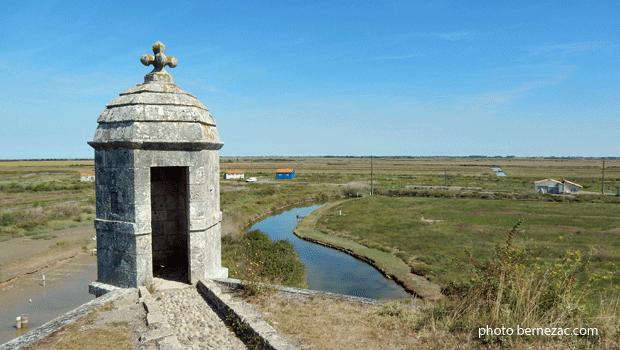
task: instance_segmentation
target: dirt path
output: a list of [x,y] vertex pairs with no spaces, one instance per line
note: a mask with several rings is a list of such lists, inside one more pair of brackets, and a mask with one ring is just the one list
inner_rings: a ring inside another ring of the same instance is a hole
[[24,275],[30,274],[48,266],[53,265],[60,261],[88,253],[82,247],[94,248],[95,242],[90,239],[95,236],[95,228],[91,225],[81,226],[46,233],[46,235],[54,235],[57,237],[47,240],[41,239],[36,241],[30,237],[22,237],[0,242],[0,285]]

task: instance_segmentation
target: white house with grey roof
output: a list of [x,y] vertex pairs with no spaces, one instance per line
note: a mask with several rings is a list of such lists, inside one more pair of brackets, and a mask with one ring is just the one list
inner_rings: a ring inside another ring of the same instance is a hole
[[562,182],[549,178],[538,181],[535,182],[535,192],[539,193],[562,194],[569,194],[578,193],[583,186],[563,179]]

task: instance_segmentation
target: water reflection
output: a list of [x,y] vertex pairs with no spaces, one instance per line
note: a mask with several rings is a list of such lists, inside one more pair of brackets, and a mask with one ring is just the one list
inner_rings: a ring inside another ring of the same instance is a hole
[[293,243],[302,261],[306,267],[307,282],[309,289],[377,299],[401,299],[411,297],[393,281],[387,279],[372,267],[344,253],[299,239],[293,234],[293,230],[297,224],[297,215],[306,215],[322,205],[314,205],[307,207],[292,209],[270,217],[252,226],[250,230],[258,229],[267,234],[273,240],[283,239]]

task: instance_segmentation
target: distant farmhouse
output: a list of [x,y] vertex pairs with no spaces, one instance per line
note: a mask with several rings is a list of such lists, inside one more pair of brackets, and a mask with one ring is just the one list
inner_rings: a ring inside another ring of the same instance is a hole
[[276,179],[294,179],[295,175],[295,173],[294,169],[277,169],[276,172]]
[[224,179],[244,179],[244,171],[242,170],[227,170],[224,175]]
[[535,192],[540,193],[561,194],[565,194],[578,193],[583,186],[563,179],[562,182],[552,179],[548,178],[543,180],[537,181],[535,183]]
[[94,182],[95,180],[95,173],[93,172],[84,172],[86,173],[81,173],[80,182]]

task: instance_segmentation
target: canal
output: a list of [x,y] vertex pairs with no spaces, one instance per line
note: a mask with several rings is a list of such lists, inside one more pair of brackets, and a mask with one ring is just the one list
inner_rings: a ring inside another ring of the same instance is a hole
[[[74,309],[95,298],[94,295],[88,294],[88,286],[91,282],[96,280],[97,270],[96,257],[87,255],[73,259],[59,267],[51,269],[46,268],[39,273],[35,273],[24,276],[15,281],[2,287],[0,293],[1,297],[0,304],[0,345],[16,337]],[[16,317],[23,314],[28,315],[28,329],[16,329]],[[41,279],[45,275],[45,286]]]
[[257,229],[265,233],[273,240],[287,240],[295,246],[301,260],[306,267],[307,284],[309,289],[362,297],[381,299],[402,299],[412,297],[394,282],[386,278],[373,267],[342,252],[302,240],[292,233],[298,222],[297,215],[304,216],[323,205],[312,205],[307,207],[293,208],[267,218],[253,225],[248,231]]
[[[349,295],[379,299],[400,299],[412,297],[392,281],[387,279],[371,266],[344,253],[299,239],[292,233],[298,222],[297,215],[306,215],[322,205],[310,206],[290,209],[269,217],[255,224],[250,230],[258,229],[267,234],[273,240],[285,239],[293,244],[306,268],[307,282],[309,289]],[[95,298],[88,292],[88,285],[96,279],[97,271],[96,258],[91,255],[72,260],[60,267],[44,272],[28,275],[15,282],[5,285],[0,292],[2,296],[0,300],[0,345],[27,331],[15,329],[15,317],[27,313],[29,320],[29,331]],[[43,287],[42,274],[46,274],[46,283]]]

